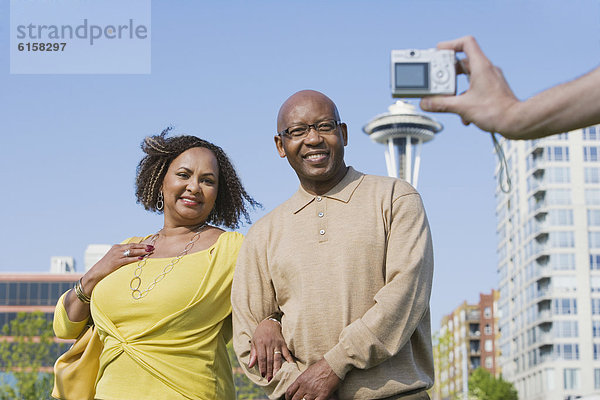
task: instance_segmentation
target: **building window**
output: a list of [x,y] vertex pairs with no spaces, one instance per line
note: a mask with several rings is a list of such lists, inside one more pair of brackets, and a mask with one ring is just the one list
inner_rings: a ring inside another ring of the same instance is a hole
[[579,351],[578,344],[568,343],[563,343],[561,344],[554,344],[554,351],[557,359],[568,360],[579,360]]
[[[573,338],[578,337],[578,321],[556,321],[555,323],[556,329],[552,329],[555,333],[556,337],[561,338],[569,338],[569,337]],[[599,333],[600,335],[600,329]],[[599,327],[600,328],[600,324]]]
[[593,292],[600,292],[600,275],[592,275],[590,278],[590,290]]
[[597,369],[594,369],[594,388],[596,389],[600,389],[600,370],[599,368],[595,368]]
[[588,236],[589,246],[591,248],[600,248],[600,232],[588,232]]
[[486,324],[484,328],[484,332],[487,336],[488,335],[492,334],[492,329],[490,324]]
[[4,282],[0,283],[0,305],[21,306],[33,305],[38,306],[51,305],[55,305],[61,295],[72,287],[73,282],[69,281],[63,282]]
[[600,320],[592,320],[592,329],[593,337],[600,337]]
[[484,350],[487,352],[491,352],[493,349],[493,344],[492,340],[488,339],[486,339],[484,345]]
[[571,205],[571,193],[570,189],[552,189],[547,191],[547,195],[546,193],[545,199],[548,205]]
[[600,189],[585,189],[584,193],[585,199],[585,203],[588,205],[600,205]]
[[600,210],[596,209],[592,209],[594,210],[588,210],[587,213],[588,225],[593,226],[600,226]]
[[556,209],[549,212],[548,218],[550,225],[557,226],[573,226],[573,213],[571,209]]
[[600,269],[600,254],[590,254],[589,258],[590,260],[590,269],[592,270],[596,270]]
[[491,307],[485,307],[484,310],[484,318],[491,318]]
[[599,139],[595,125],[591,127],[583,129],[583,140],[597,140]]
[[572,292],[576,291],[577,287],[577,281],[575,275],[562,275],[558,276],[554,276],[552,279],[552,287],[558,292]]
[[589,162],[594,162],[599,160],[598,156],[600,152],[599,151],[599,147],[597,146],[584,146],[583,150],[584,152],[584,161]]
[[546,389],[549,390],[553,390],[555,389],[554,378],[554,368],[548,368],[544,370],[545,381],[546,383]]
[[[574,298],[564,298],[560,299],[553,299],[553,313],[560,315],[572,315],[577,314],[577,300]],[[597,299],[599,303],[599,313],[600,311],[600,299]]]
[[596,360],[600,359],[600,344],[596,343],[594,343],[593,346],[593,359]]
[[565,368],[563,372],[564,372],[564,389],[567,390],[580,389],[580,370],[577,368]]
[[600,315],[600,299],[593,298],[591,301],[592,303],[592,314],[595,315]]
[[600,168],[594,167],[587,167],[585,168],[584,169],[584,182],[587,183],[600,183]]
[[553,270],[575,270],[575,255],[572,253],[562,253],[560,254],[552,254],[550,257],[549,264]]
[[543,181],[547,183],[570,183],[570,167],[550,167],[546,169],[544,174]]
[[553,146],[555,147],[547,147],[546,150],[546,160],[551,161],[569,161],[569,148],[567,147]]
[[[559,231],[557,232],[552,232],[549,234],[550,238],[549,241],[552,247],[566,248],[570,248],[574,247],[574,232],[570,231]],[[598,236],[599,244],[600,246],[600,232],[598,232]]]
[[486,357],[485,360],[485,367],[488,369],[492,369],[493,365],[493,358],[491,357]]

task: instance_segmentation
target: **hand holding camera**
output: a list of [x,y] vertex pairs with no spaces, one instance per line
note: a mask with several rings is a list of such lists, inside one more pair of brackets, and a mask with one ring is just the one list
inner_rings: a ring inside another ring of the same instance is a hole
[[391,77],[392,97],[398,98],[417,97],[436,95],[452,95],[456,93],[456,63],[454,50],[422,49],[408,49],[404,50],[391,50]]

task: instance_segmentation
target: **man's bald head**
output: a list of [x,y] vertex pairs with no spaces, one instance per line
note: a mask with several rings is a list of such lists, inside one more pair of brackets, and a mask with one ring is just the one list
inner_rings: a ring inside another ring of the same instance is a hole
[[321,107],[328,110],[331,115],[336,121],[340,121],[339,113],[335,104],[329,97],[320,92],[312,90],[303,90],[293,94],[284,102],[280,108],[277,119],[277,133],[289,127],[289,125],[302,122],[305,123],[313,123],[317,121],[298,121],[290,120],[296,110],[307,108]]

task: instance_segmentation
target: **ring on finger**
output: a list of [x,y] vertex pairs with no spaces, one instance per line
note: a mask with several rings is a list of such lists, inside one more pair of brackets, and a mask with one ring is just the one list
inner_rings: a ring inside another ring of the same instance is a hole
[[131,250],[129,249],[125,251],[124,250],[123,255],[125,257],[129,257],[131,252]]
[[274,350],[274,354],[282,354],[282,352],[278,350]]

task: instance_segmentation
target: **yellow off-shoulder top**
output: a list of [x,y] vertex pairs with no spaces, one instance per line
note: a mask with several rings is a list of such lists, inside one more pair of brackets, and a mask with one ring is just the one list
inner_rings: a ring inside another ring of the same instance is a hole
[[[235,263],[244,236],[235,232],[224,232],[210,248],[184,256],[166,276],[143,299],[135,300],[131,294],[130,284],[137,263],[128,264],[113,272],[97,284],[91,296],[91,314],[104,346],[101,356],[96,388],[96,398],[104,400],[139,399],[188,399],[207,400],[235,399],[235,392],[231,367],[226,348],[232,334],[230,292]],[[55,333],[59,337],[76,338],[85,326],[85,322],[69,322],[61,297],[57,305],[54,320]],[[145,289],[173,258],[149,258],[143,268],[141,289]],[[145,238],[131,238],[124,242],[138,242]]]

